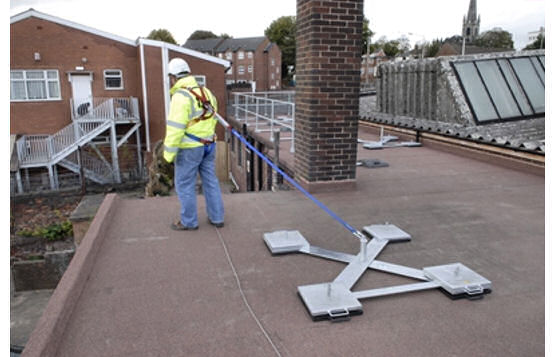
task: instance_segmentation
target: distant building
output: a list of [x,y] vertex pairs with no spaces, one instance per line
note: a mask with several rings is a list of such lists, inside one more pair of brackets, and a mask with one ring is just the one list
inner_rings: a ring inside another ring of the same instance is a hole
[[221,38],[200,40],[189,40],[182,46],[184,47],[215,56],[233,62],[230,68],[226,73],[226,81],[227,85],[239,83],[249,83],[254,91],[260,91],[277,90],[281,89],[282,66],[281,51],[278,46],[267,38],[263,37],[259,37],[228,39]]
[[462,32],[462,36],[465,40],[466,43],[471,43],[475,41],[479,37],[480,29],[480,15],[477,14],[477,0],[471,0],[470,3],[468,13],[466,17],[465,15],[463,19]]
[[465,51],[463,54],[463,47],[462,43],[452,42],[445,42],[441,47],[435,57],[448,56],[456,56],[464,54],[466,55],[479,54],[493,53],[500,52],[506,52],[511,51],[510,49],[498,48],[493,48],[481,47],[465,44]]
[[389,60],[389,58],[382,49],[376,49],[373,53],[369,55],[365,54],[362,56],[361,73],[361,83],[369,83],[375,80],[377,73],[377,69],[379,64],[385,62]]
[[528,43],[529,43],[535,42],[539,35],[545,36],[545,29],[542,25],[539,30],[530,32],[528,32]]

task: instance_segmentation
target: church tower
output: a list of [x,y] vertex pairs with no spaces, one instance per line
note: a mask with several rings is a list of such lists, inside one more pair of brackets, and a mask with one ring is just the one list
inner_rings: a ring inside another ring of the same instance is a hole
[[477,4],[476,0],[470,0],[469,10],[467,16],[464,16],[463,20],[462,33],[462,37],[465,38],[466,43],[472,43],[478,38],[480,29],[480,16],[477,15]]

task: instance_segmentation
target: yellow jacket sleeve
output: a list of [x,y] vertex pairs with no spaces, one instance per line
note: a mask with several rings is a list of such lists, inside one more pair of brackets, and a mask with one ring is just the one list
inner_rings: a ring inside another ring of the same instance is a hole
[[164,141],[164,152],[163,157],[168,162],[173,162],[179,149],[179,146],[184,136],[185,130],[191,114],[191,102],[188,97],[180,93],[176,93],[171,97],[170,109],[166,124],[166,133]]

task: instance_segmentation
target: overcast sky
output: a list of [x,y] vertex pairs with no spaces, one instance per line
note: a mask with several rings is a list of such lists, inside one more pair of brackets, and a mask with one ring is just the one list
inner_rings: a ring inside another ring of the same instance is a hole
[[[131,39],[146,37],[151,30],[157,28],[167,28],[179,44],[183,44],[192,32],[199,29],[212,31],[218,35],[225,33],[237,38],[244,37],[262,36],[271,22],[281,16],[296,14],[296,0],[276,0],[272,1],[258,0],[196,0],[141,1],[117,0],[10,0],[10,16],[22,12],[30,8],[104,31]],[[395,39],[405,34],[413,43],[424,40],[431,41],[437,38],[444,38],[461,33],[462,20],[468,9],[470,0],[364,0],[364,14],[370,21],[370,27],[376,34],[373,41],[385,35],[388,39]],[[478,12],[481,16],[481,32],[498,26],[512,33],[516,49],[520,49],[527,44],[527,33],[545,25],[545,0],[477,0]]]

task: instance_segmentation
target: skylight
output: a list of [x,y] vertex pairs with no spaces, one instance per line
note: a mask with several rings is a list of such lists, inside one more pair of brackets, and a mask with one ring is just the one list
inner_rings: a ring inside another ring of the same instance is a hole
[[528,56],[520,57],[451,62],[454,68],[469,105],[477,123],[481,124],[496,121],[503,121],[544,116],[545,110],[545,73],[544,56]]

